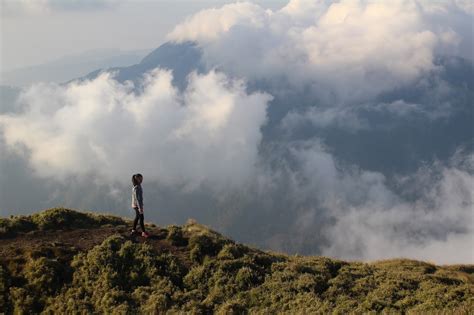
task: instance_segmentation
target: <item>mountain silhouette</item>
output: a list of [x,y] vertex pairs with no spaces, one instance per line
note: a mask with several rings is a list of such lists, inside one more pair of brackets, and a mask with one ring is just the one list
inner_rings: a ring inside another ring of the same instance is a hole
[[103,69],[99,69],[88,74],[83,79],[94,79],[98,75],[104,71],[112,72],[116,73],[114,77],[117,81],[122,82],[129,80],[137,84],[145,73],[158,67],[173,71],[173,84],[183,90],[186,85],[186,78],[189,73],[193,71],[201,72],[204,68],[201,64],[201,52],[197,45],[191,42],[187,42],[178,44],[168,42],[162,45],[143,58],[140,63],[126,67],[118,67]]

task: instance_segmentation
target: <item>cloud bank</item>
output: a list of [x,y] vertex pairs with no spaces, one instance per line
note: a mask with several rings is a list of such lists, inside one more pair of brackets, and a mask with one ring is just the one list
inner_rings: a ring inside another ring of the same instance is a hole
[[265,79],[285,77],[297,87],[310,86],[320,94],[324,93],[332,101],[345,103],[368,99],[384,91],[409,84],[427,72],[436,70],[433,58],[437,52],[449,52],[472,58],[472,13],[455,2],[438,3],[410,1],[377,2],[369,1],[298,1],[289,1],[287,6],[278,11],[265,10],[250,3],[238,3],[226,5],[219,9],[205,10],[189,18],[170,33],[168,38],[175,42],[192,41],[198,42],[203,50],[205,60],[211,65],[218,65],[234,75],[250,78]]
[[210,181],[214,187],[224,187],[243,184],[252,172],[257,156],[257,146],[261,137],[259,128],[265,120],[266,103],[272,98],[266,93],[246,94],[244,82],[229,80],[224,74],[212,71],[205,75],[190,75],[188,89],[182,95],[171,83],[172,77],[171,72],[158,69],[144,76],[143,91],[136,95],[131,83],[121,84],[114,80],[112,74],[104,73],[95,80],[78,83],[74,82],[64,86],[53,84],[42,84],[33,86],[21,95],[20,102],[26,104],[27,109],[19,115],[0,115],[0,122],[8,147],[20,150],[26,149],[30,163],[39,176],[64,179],[71,174],[84,176],[94,174],[106,180],[128,178],[131,172],[140,169],[148,178],[172,185],[186,185],[189,189]]
[[[262,191],[274,201],[266,201],[274,216],[284,216],[282,230],[276,229],[263,241],[266,247],[286,252],[308,254],[317,253],[333,257],[369,260],[403,257],[428,260],[439,263],[462,263],[474,261],[472,246],[474,238],[473,214],[474,158],[473,153],[457,152],[447,164],[439,162],[420,168],[416,173],[391,179],[396,185],[390,184],[390,179],[378,172],[367,171],[353,165],[344,165],[319,142],[314,140],[308,141],[287,143],[272,152],[279,157],[272,165],[261,169],[252,191]],[[274,218],[272,224],[278,224],[278,219]],[[393,189],[397,186],[402,189]]]

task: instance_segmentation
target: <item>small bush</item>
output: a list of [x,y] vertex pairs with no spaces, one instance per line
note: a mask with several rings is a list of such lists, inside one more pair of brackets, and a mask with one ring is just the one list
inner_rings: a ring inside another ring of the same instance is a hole
[[216,256],[225,244],[221,239],[214,238],[209,235],[203,234],[197,234],[199,235],[194,235],[190,237],[188,247],[190,250],[190,260],[197,262],[202,262],[205,256]]
[[239,245],[231,243],[227,244],[224,245],[224,246],[218,254],[218,259],[236,259],[240,258],[247,252],[244,246]]
[[221,315],[228,315],[247,314],[247,308],[242,302],[230,301],[223,304],[219,308],[216,313],[216,314]]
[[31,231],[37,229],[37,225],[33,222],[30,217],[26,216],[12,216],[8,219],[4,218],[0,219],[0,226],[1,230],[0,232],[0,236],[12,236],[16,234],[14,233],[21,232],[26,232]]
[[0,310],[4,310],[5,312],[9,311],[11,306],[10,305],[8,297],[9,296],[9,292],[8,292],[11,285],[10,276],[7,269],[0,265]]
[[30,292],[24,288],[12,287],[9,291],[11,300],[13,305],[13,314],[21,314],[38,313],[41,309],[41,305],[38,304],[35,292]]
[[247,267],[242,267],[237,273],[236,278],[235,278],[238,288],[242,290],[246,290],[255,285],[258,284],[258,276],[251,268]]
[[140,305],[140,309],[143,314],[154,314],[158,313],[163,312],[169,309],[172,304],[172,300],[167,292],[156,291],[151,293],[148,298],[144,303]]
[[175,246],[187,246],[188,242],[188,240],[184,238],[182,229],[180,227],[176,226],[171,226],[169,227],[168,228],[168,233],[166,238],[169,242]]
[[63,283],[66,278],[66,271],[64,265],[55,260],[42,257],[35,260],[30,260],[26,265],[24,271],[24,276],[28,282],[28,286],[34,291],[41,292],[46,295],[51,295],[58,291],[62,287]]
[[212,273],[212,265],[197,265],[190,270],[186,275],[183,280],[185,287],[192,290],[197,289],[203,292],[203,293],[208,290],[208,283]]

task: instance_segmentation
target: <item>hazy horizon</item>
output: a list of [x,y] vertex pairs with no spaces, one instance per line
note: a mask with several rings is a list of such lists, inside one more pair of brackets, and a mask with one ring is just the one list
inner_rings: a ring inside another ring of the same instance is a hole
[[[168,1],[95,0],[89,1],[65,1],[43,0],[37,1],[5,0],[0,3],[1,21],[1,45],[0,64],[2,73],[27,67],[36,66],[55,61],[64,57],[68,57],[96,51],[113,50],[129,51],[154,49],[166,41],[165,37],[173,28],[177,24],[185,18],[200,10],[233,2],[232,0],[210,0],[192,1],[188,0]],[[286,3],[282,0],[254,0],[254,2],[269,8],[278,8]],[[32,44],[35,49],[31,50]]]

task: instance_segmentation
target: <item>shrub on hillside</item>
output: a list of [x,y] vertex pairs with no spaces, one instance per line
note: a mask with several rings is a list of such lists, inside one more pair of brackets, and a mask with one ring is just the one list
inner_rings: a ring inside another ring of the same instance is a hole
[[168,233],[166,238],[172,245],[179,246],[186,246],[188,243],[188,239],[184,238],[182,229],[178,226],[173,225],[168,227]]
[[41,256],[39,259],[30,260],[25,266],[23,274],[28,283],[29,288],[33,291],[41,292],[47,295],[51,295],[59,291],[63,284],[68,278],[66,274],[66,269],[64,265],[53,259],[49,259]]
[[0,308],[1,310],[5,310],[5,312],[9,311],[11,306],[10,305],[8,298],[9,293],[8,291],[11,285],[10,276],[8,270],[1,265],[0,266]]
[[190,248],[190,259],[195,262],[202,262],[205,256],[210,256],[212,257],[217,255],[222,248],[228,241],[214,236],[209,234],[198,234],[196,235],[192,235],[189,240],[188,245],[189,250]]
[[25,232],[37,229],[37,225],[33,222],[29,216],[12,216],[8,219],[4,218],[0,218],[0,236],[7,236],[12,235],[17,232]]
[[69,277],[67,273],[68,267],[55,260],[44,257],[36,259],[29,259],[23,268],[21,276],[16,278],[14,283],[9,281],[12,286],[7,287],[8,291],[6,297],[10,296],[10,302],[5,299],[4,303],[9,307],[13,306],[13,313],[19,313],[40,312],[44,307],[48,298],[56,294],[62,288]]
[[237,259],[241,257],[245,254],[248,253],[248,248],[239,244],[229,243],[230,244],[225,244],[218,254],[218,259]]
[[62,229],[99,227],[108,224],[115,225],[122,225],[127,223],[123,219],[116,216],[82,212],[64,208],[53,208],[31,215],[26,215],[12,216],[9,218],[0,218],[0,236],[11,236],[19,232],[27,232],[37,230],[47,230]]
[[[170,297],[174,291],[179,290],[179,285],[186,271],[175,257],[168,254],[157,255],[148,244],[134,243],[118,235],[107,238],[101,245],[95,247],[87,253],[77,255],[71,264],[74,270],[72,288],[65,291],[50,303],[56,305],[66,311],[80,309],[76,303],[90,305],[97,312],[108,312],[120,309],[126,313],[131,312],[138,306],[143,310],[162,310],[170,305]],[[76,288],[82,288],[81,299],[77,299],[78,293]],[[69,301],[69,305],[64,305],[63,300]]]

